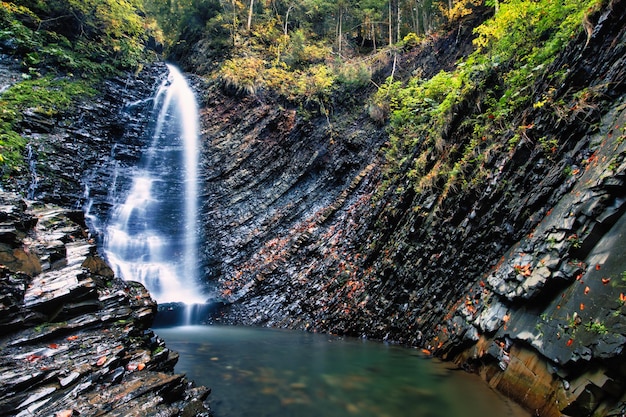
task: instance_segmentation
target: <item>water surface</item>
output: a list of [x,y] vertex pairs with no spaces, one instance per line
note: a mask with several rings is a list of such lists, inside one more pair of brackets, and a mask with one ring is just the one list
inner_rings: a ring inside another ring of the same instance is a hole
[[188,326],[175,328],[157,329],[157,333],[165,340],[168,347],[181,353],[176,372],[184,373],[198,384],[212,388],[210,403],[216,417],[482,417],[520,417],[528,415],[493,391],[475,375],[451,369],[452,365],[427,358],[421,351],[371,341],[284,330],[220,326]]

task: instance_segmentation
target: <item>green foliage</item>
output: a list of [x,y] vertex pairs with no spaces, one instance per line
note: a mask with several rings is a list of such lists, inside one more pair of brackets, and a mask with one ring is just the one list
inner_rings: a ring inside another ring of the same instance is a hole
[[348,90],[352,90],[363,87],[369,84],[371,80],[372,72],[371,68],[363,62],[349,62],[344,64],[340,64],[336,66],[336,71],[337,81],[341,84],[345,86]]
[[220,70],[220,78],[222,82],[227,89],[234,90],[239,93],[255,94],[262,85],[264,79],[263,74],[267,63],[260,58],[252,57],[247,58],[235,58],[225,61]]
[[118,69],[135,69],[150,56],[146,52],[146,42],[149,37],[160,38],[160,33],[154,21],[145,18],[139,0],[52,0],[48,1],[18,0],[11,2],[0,2],[0,47],[22,58],[25,67],[49,68],[54,67],[59,70],[99,76],[108,75]]
[[593,321],[591,321],[585,324],[585,329],[589,332],[594,333],[600,335],[604,335],[609,333],[609,331],[604,323],[601,322],[597,320]]
[[416,33],[412,32],[410,32],[405,36],[399,44],[399,46],[405,49],[409,50],[416,47],[420,44],[422,40]]
[[25,114],[38,114],[49,118],[59,116],[70,109],[74,101],[81,97],[92,95],[96,92],[84,81],[75,81],[68,79],[60,79],[49,75],[42,78],[31,80],[25,80],[12,86],[0,96],[0,164],[3,176],[9,175],[13,171],[21,169],[24,163],[22,154],[27,141],[19,133],[19,125]]
[[575,0],[564,2],[546,0],[538,1],[512,0],[500,4],[498,13],[491,19],[475,29],[477,36],[474,42],[478,49],[473,57],[474,61],[487,60],[488,64],[503,74],[504,84],[504,92],[494,110],[499,116],[508,117],[512,112],[530,103],[532,84],[540,76],[572,37],[576,30],[580,30],[584,15],[600,4],[601,0]]
[[[514,149],[522,140],[529,144],[536,143],[549,157],[557,150],[558,142],[553,138],[542,138],[536,141],[530,140],[526,130],[533,127],[515,128],[514,121],[521,109],[535,103],[537,108],[549,102],[549,98],[533,97],[534,82],[541,77],[557,55],[582,27],[581,22],[586,13],[599,5],[600,0],[575,0],[567,2],[548,0],[511,0],[499,3],[498,13],[475,30],[477,50],[452,71],[443,71],[429,79],[413,78],[404,83],[390,80],[382,86],[372,99],[369,112],[375,120],[388,119],[390,138],[387,154],[389,178],[408,168],[408,175],[418,193],[425,188],[438,187],[440,198],[460,186],[469,186],[477,183],[486,176],[482,162],[487,154],[500,145]],[[472,108],[473,115],[466,115],[460,126],[464,133],[459,142],[450,142],[448,129],[459,109],[476,99],[480,97],[479,103]],[[455,9],[447,12],[466,14],[473,5],[469,2],[456,2]],[[507,142],[501,145],[491,142],[500,137],[505,137]]]
[[225,61],[221,67],[218,76],[220,81],[227,90],[242,94],[256,94],[263,90],[271,90],[288,100],[302,102],[315,102],[324,107],[333,91],[336,77],[332,69],[323,64],[312,65],[301,70],[291,70],[285,65],[275,65],[256,57],[248,57],[244,58],[235,58]]

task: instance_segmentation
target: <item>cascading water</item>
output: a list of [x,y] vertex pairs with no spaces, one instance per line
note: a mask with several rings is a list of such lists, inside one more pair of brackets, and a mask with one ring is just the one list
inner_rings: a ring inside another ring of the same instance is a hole
[[26,159],[28,164],[31,180],[27,192],[27,199],[33,200],[35,196],[35,192],[37,187],[39,178],[36,169],[36,163],[37,163],[35,151],[30,143],[26,145],[27,151],[27,157]]
[[132,176],[132,185],[128,196],[113,207],[111,218],[104,232],[104,250],[107,258],[117,275],[124,279],[142,282],[146,286],[158,303],[186,303],[188,313],[194,308],[190,305],[204,303],[206,299],[199,281],[198,195],[199,182],[198,177],[199,153],[198,136],[199,130],[198,109],[194,95],[182,74],[174,67],[168,64],[169,76],[159,88],[154,98],[154,112],[157,116],[149,146]]

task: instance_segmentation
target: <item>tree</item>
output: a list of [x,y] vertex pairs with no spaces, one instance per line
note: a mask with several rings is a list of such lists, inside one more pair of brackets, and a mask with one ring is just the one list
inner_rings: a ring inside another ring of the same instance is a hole
[[251,28],[252,19],[254,6],[254,0],[250,0],[250,4],[248,13],[247,26],[247,31],[250,32]]

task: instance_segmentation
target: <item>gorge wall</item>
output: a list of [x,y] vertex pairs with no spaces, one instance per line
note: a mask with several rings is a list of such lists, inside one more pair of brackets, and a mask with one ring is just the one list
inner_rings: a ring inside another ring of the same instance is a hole
[[[203,251],[206,278],[216,285],[223,308],[211,319],[217,322],[274,326],[351,335],[419,346],[482,375],[490,384],[541,416],[622,415],[626,411],[624,353],[626,313],[626,260],[624,253],[625,150],[626,8],[622,0],[591,16],[593,32],[581,32],[553,62],[550,72],[563,71],[562,84],[553,85],[543,78],[532,86],[534,98],[551,97],[549,105],[531,106],[516,117],[515,125],[524,127],[518,143],[506,135],[495,139],[499,146],[475,155],[475,167],[457,184],[438,183],[417,193],[408,173],[387,179],[383,157],[390,141],[385,128],[369,117],[365,99],[375,88],[336,99],[329,114],[277,100],[269,91],[252,96],[234,96],[200,77],[190,76],[202,108],[205,244]],[[139,160],[151,95],[166,72],[159,63],[136,74],[107,81],[97,98],[79,104],[76,111],[51,120],[26,114],[20,128],[31,143],[37,199],[66,208],[85,208],[92,219],[103,219],[110,208],[109,195],[130,185],[116,183],[116,170],[129,168]],[[419,70],[426,79],[470,52],[474,21],[455,28],[445,36],[430,38],[419,47],[398,56],[396,77]],[[116,350],[107,372],[100,372],[99,357],[91,356],[90,371],[119,384],[139,375],[125,369],[142,349],[154,353],[149,336],[138,345],[121,333],[123,350]],[[480,93],[457,110],[446,129],[446,140],[463,148],[471,138],[463,119],[481,111]],[[50,353],[74,335],[64,327],[31,342]],[[97,289],[87,289],[86,305],[102,307],[109,291],[106,280],[94,272]],[[23,192],[33,183],[33,173],[25,172],[4,182],[3,191]],[[53,372],[27,386],[51,399],[46,383],[57,384],[60,374]],[[202,45],[196,45],[194,58],[184,62],[189,72],[202,72]],[[110,320],[128,320],[135,305],[132,297],[118,297],[126,313]],[[185,408],[170,397],[157,405],[175,414]],[[49,317],[22,323],[29,334]],[[22,247],[22,241],[9,237],[7,253]],[[391,73],[391,63],[374,75],[377,82]],[[187,387],[182,379],[171,380],[180,396]],[[152,366],[165,360],[164,375],[171,375],[171,364],[162,355]],[[23,366],[38,366],[40,358],[26,361],[15,355]],[[23,302],[25,288],[19,287],[13,298]],[[153,308],[144,293],[139,293],[143,307]],[[207,392],[198,390],[195,398],[202,403]],[[7,270],[5,282],[13,277],[17,270]],[[86,331],[99,332],[105,321]],[[158,383],[152,393],[162,399]],[[111,281],[115,288],[124,291],[122,283]],[[124,367],[122,380],[115,372]]]
[[[616,0],[592,16],[593,32],[579,34],[558,57],[547,73],[563,71],[562,84],[554,85],[545,78],[532,85],[533,97],[551,97],[551,104],[531,106],[516,116],[515,126],[523,126],[521,140],[513,143],[509,134],[496,139],[500,146],[475,155],[476,165],[463,182],[447,186],[443,182],[417,193],[407,172],[384,185],[383,153],[387,145],[387,133],[367,116],[367,108],[336,105],[329,118],[307,114],[264,93],[245,97],[229,96],[214,85],[205,90],[203,107],[206,185],[207,257],[209,274],[217,280],[225,306],[215,321],[294,328],[366,337],[419,346],[483,375],[490,384],[541,416],[580,415],[622,415],[625,409],[624,378],[626,259],[624,255],[624,150],[625,2]],[[426,77],[453,63],[472,45],[470,24],[444,37],[429,39],[419,50],[404,56],[397,65],[405,72],[423,71]],[[462,120],[480,112],[480,93],[456,112],[444,132],[448,142],[464,147],[472,135]],[[451,42],[466,45],[446,57]]]

